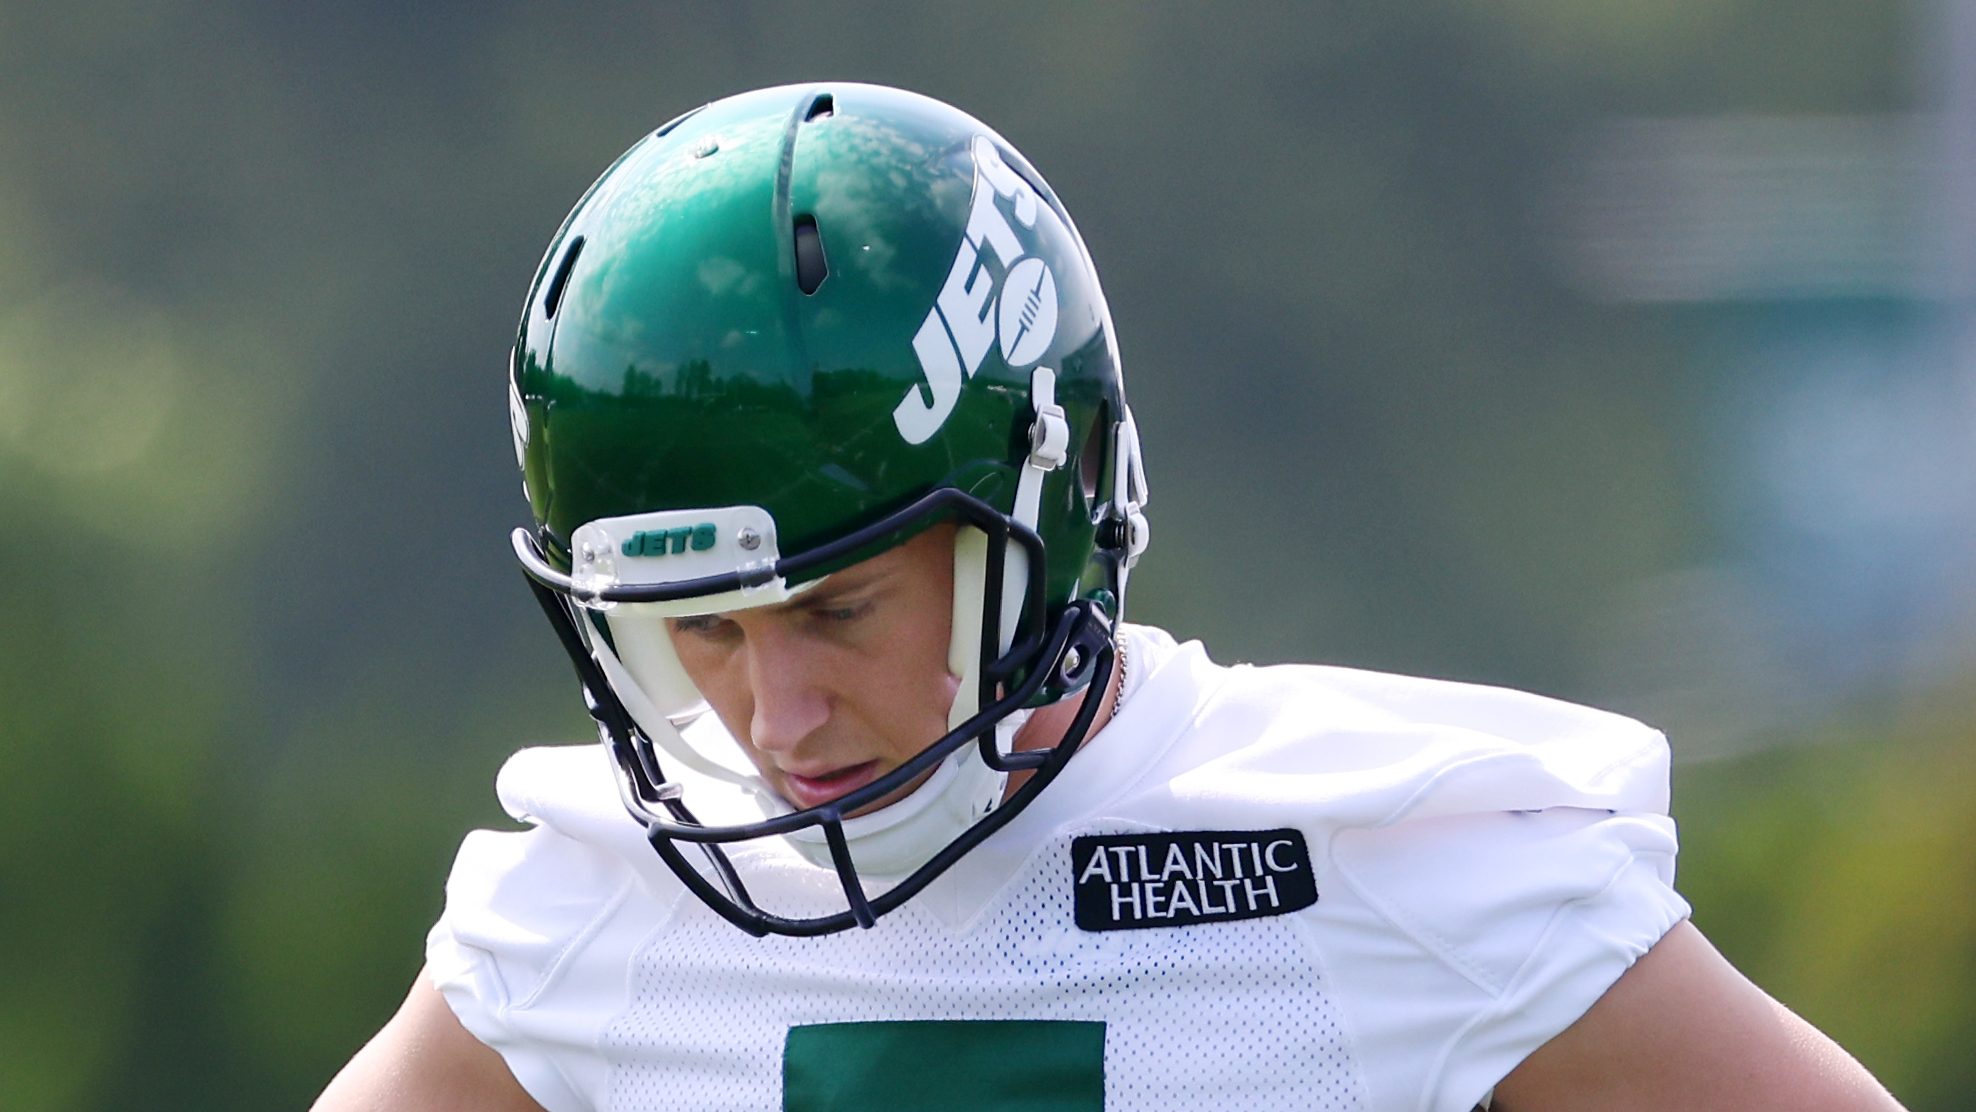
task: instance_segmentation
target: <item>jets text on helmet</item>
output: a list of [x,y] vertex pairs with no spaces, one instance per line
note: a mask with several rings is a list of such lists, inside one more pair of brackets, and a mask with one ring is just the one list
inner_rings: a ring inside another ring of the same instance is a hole
[[[1015,228],[1033,229],[1038,215],[1038,197],[1025,180],[1006,165],[988,138],[977,135],[970,146],[975,166],[972,206],[965,232],[941,289],[911,341],[926,383],[912,387],[893,411],[896,426],[907,443],[922,444],[940,429],[954,408],[964,381],[978,370],[1000,331],[1002,356],[1013,368],[1035,362],[1043,356],[1055,334],[1058,310],[1055,278],[1042,258],[1025,258],[1026,250]],[[1015,300],[997,310],[1005,288],[1016,288]],[[1009,200],[1014,224],[1000,203]]]

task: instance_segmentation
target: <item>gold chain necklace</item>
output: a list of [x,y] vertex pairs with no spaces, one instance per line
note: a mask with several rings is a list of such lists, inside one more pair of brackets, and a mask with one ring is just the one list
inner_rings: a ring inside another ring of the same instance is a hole
[[1116,654],[1119,686],[1112,712],[1114,716],[1122,706],[1126,698],[1128,675],[1128,659],[1126,641],[1121,630],[1116,641]]

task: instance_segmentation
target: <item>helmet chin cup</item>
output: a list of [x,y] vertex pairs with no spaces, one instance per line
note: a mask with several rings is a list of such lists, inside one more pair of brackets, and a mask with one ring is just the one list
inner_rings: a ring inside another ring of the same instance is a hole
[[[902,878],[926,863],[934,853],[991,811],[1000,802],[1009,774],[988,768],[975,746],[963,746],[940,763],[928,779],[908,795],[876,811],[844,819],[841,824],[844,840],[859,876],[884,881]],[[791,846],[814,865],[834,867],[829,838],[821,827],[801,827],[784,835]],[[773,817],[792,812],[786,802],[765,787],[755,795],[766,816]]]

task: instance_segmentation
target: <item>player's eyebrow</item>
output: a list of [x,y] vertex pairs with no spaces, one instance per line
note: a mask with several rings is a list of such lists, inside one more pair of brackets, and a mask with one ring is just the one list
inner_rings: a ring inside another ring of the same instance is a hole
[[795,598],[771,608],[786,611],[801,610],[836,602],[849,595],[854,594],[870,586],[873,581],[859,582],[827,582]]
[[[854,567],[827,576],[812,588],[795,597],[783,602],[757,607],[747,608],[751,613],[780,614],[795,613],[820,606],[827,606],[845,598],[883,585],[890,576],[883,570],[861,575],[858,568]],[[738,611],[724,611],[709,616],[728,617]]]

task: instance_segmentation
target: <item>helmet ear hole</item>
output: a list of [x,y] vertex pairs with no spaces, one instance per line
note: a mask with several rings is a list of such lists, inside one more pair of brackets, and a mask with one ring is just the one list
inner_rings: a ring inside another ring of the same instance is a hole
[[1109,406],[1101,404],[1080,452],[1078,469],[1080,488],[1087,503],[1095,499],[1101,487],[1105,462],[1104,458],[1110,424]]

